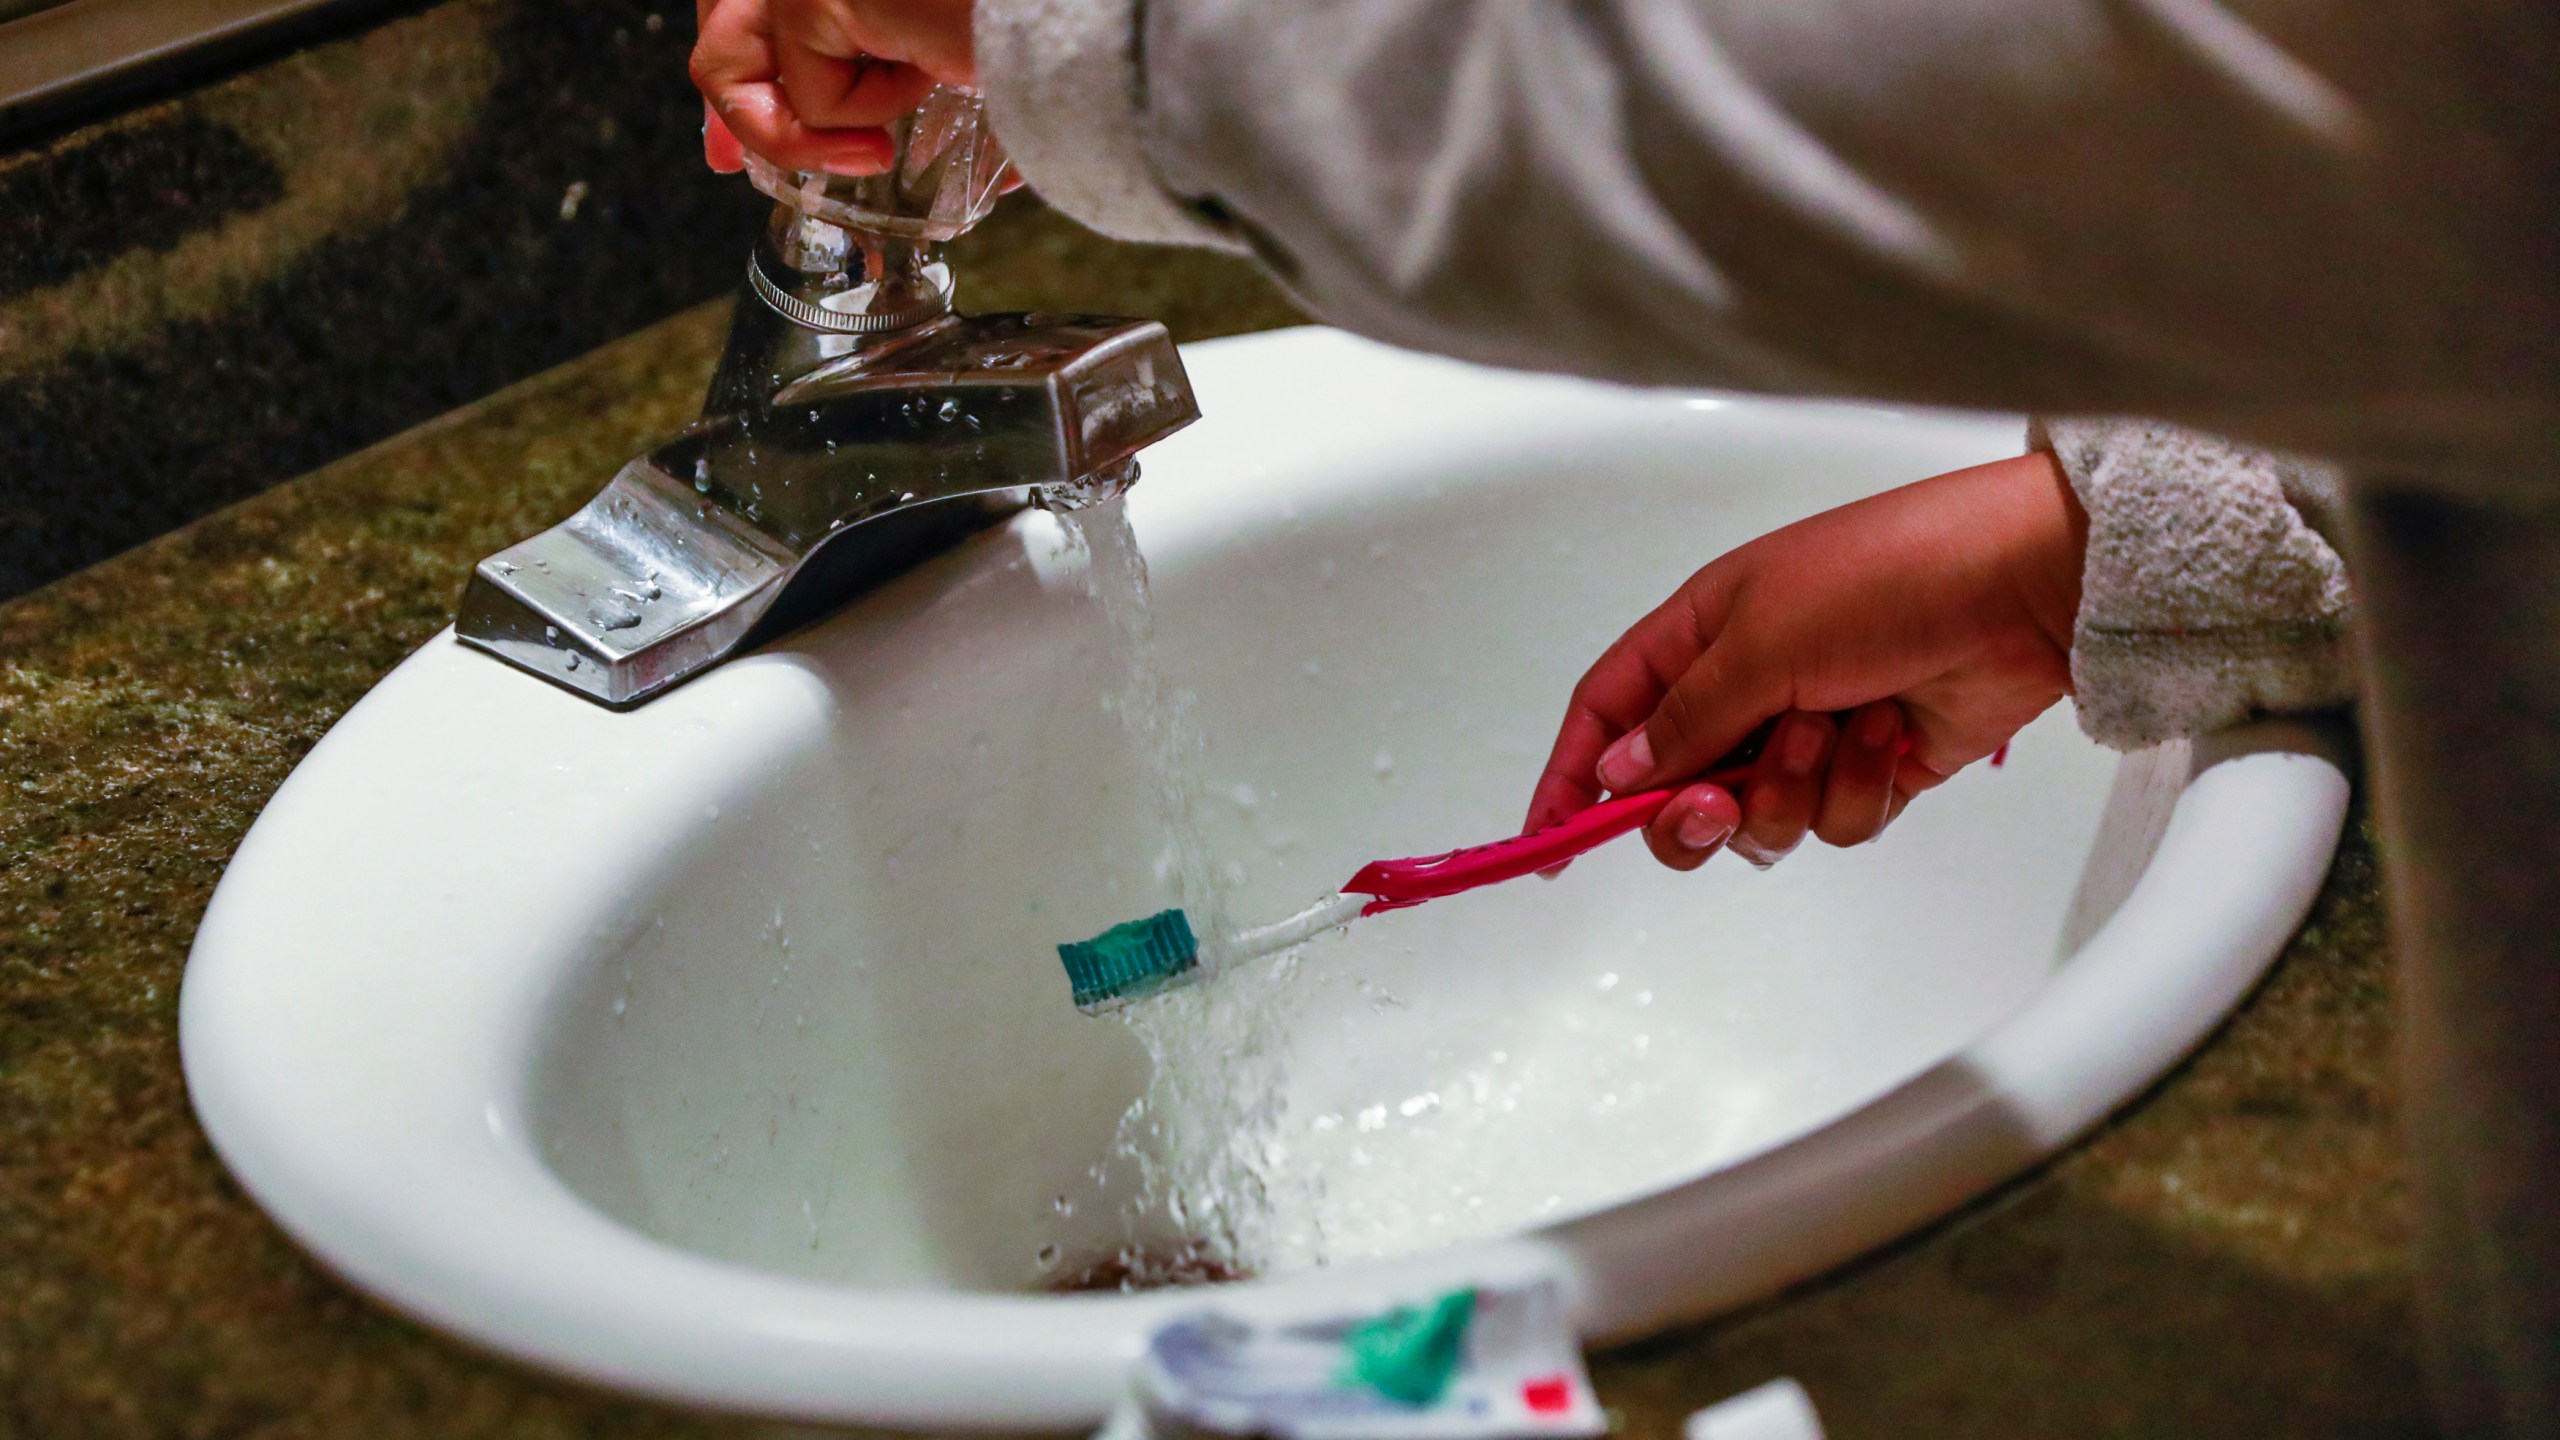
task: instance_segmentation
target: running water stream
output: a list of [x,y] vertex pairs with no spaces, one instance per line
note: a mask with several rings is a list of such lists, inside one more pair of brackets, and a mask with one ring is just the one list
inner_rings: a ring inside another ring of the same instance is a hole
[[[1282,1248],[1280,1211],[1309,1214],[1309,1207],[1274,1205],[1285,1155],[1280,1139],[1286,1059],[1284,1040],[1297,956],[1291,953],[1123,1007],[1114,1013],[1143,1044],[1152,1066],[1148,1088],[1124,1115],[1112,1153],[1097,1171],[1126,1165],[1138,1179],[1126,1213],[1128,1239],[1121,1252],[1096,1269],[1096,1276],[1123,1289],[1252,1274]],[[1207,845],[1200,821],[1204,745],[1196,720],[1196,697],[1167,685],[1159,663],[1144,560],[1120,498],[1058,515],[1071,545],[1084,553],[1083,582],[1107,621],[1125,674],[1111,702],[1142,761],[1168,848],[1170,879],[1199,939],[1203,968],[1219,970],[1231,928],[1228,887]],[[1288,1248],[1304,1253],[1313,1237],[1296,1236]]]

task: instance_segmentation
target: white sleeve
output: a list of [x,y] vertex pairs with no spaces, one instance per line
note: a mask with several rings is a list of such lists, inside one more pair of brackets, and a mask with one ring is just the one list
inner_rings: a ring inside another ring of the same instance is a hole
[[1234,238],[1197,217],[1164,189],[1147,156],[1143,81],[1137,58],[1139,0],[980,0],[975,9],[977,63],[994,130],[1026,180],[1049,204],[1110,235],[1136,241],[1241,249]]
[[2560,175],[2543,161],[2550,98],[2531,64],[2548,18],[2532,0],[2383,7],[2340,0],[1133,0],[977,0],[980,70],[997,129],[1035,188],[1067,214],[1128,239],[1248,246],[1322,319],[1395,343],[1494,363],[1644,383],[1733,385],[2068,413],[2150,413],[2348,458],[2403,455],[2441,434],[2547,436],[2560,398],[2560,267],[2548,264],[2548,216]]

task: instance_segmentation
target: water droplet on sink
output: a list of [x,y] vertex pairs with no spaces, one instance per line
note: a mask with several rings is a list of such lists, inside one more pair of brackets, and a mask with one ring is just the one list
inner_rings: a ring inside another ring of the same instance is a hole
[[960,407],[955,400],[946,399],[939,407],[938,414],[941,420],[948,422],[958,419],[960,415]]
[[621,1017],[626,1013],[628,1006],[628,996],[617,995],[613,1001],[612,1012],[617,1017]]
[[1391,778],[1395,763],[1393,755],[1385,749],[1380,749],[1373,758],[1373,770],[1378,779],[1385,780]]
[[1259,797],[1251,785],[1240,782],[1233,787],[1230,793],[1232,801],[1240,811],[1249,814],[1259,807]]
[[1056,1243],[1042,1245],[1036,1253],[1036,1263],[1044,1270],[1054,1267],[1059,1260],[1060,1250]]

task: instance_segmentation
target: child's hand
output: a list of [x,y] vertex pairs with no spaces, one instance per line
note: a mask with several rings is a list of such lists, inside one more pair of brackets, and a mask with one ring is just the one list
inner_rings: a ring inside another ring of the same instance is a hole
[[739,145],[782,168],[856,175],[877,173],[891,162],[891,145],[881,126],[916,109],[937,83],[969,87],[975,80],[970,0],[696,0],[701,33],[691,59],[691,75],[706,99],[705,152],[710,167],[725,173],[742,168]]
[[1739,802],[1711,786],[1691,785],[1646,831],[1654,855],[1673,869],[1693,869],[1726,843],[1756,864],[1774,863],[1811,831],[1835,846],[1872,839],[1911,797],[1996,749],[2070,689],[2069,652],[2087,522],[2052,456],[2039,453],[1935,477],[1818,515],[1747,544],[1708,565],[1610,647],[1579,683],[1526,819],[1531,830],[1574,814],[1607,792],[1624,794],[1697,776],[1769,716],[1781,717]]

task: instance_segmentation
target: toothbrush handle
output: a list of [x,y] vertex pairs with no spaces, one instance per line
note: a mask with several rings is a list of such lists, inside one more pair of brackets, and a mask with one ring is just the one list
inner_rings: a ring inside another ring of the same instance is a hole
[[1752,765],[1731,765],[1675,787],[1635,793],[1600,802],[1561,822],[1521,836],[1433,856],[1371,862],[1341,888],[1346,893],[1377,897],[1360,910],[1363,916],[1406,907],[1547,869],[1649,823],[1679,790],[1699,781],[1733,789],[1751,774]]

